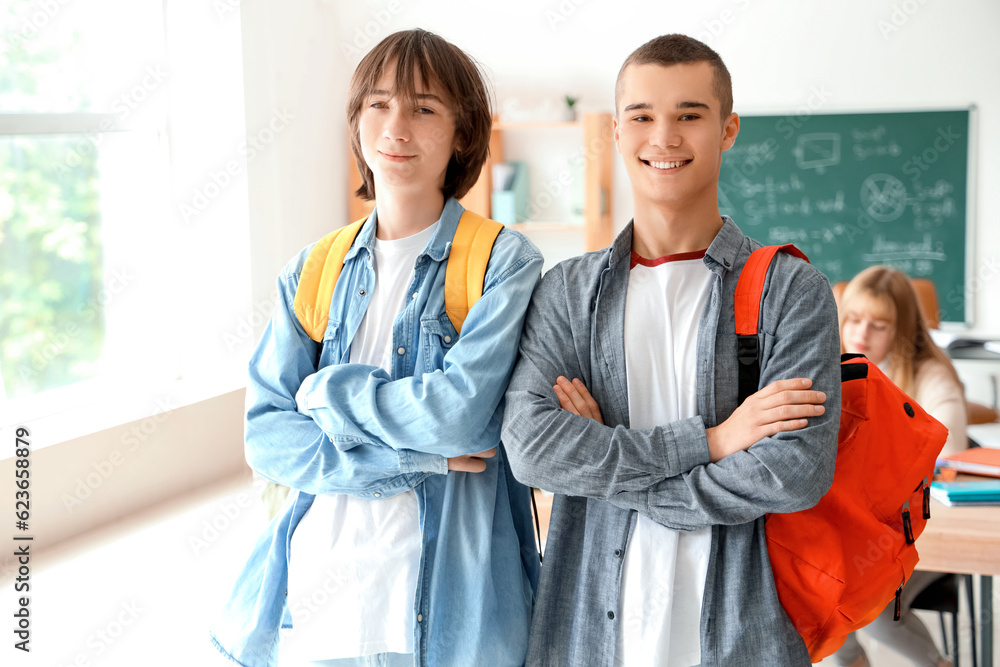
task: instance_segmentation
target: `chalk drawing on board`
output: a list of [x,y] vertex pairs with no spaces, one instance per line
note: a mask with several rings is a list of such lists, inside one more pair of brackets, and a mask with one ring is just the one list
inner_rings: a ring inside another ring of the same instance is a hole
[[823,174],[827,167],[839,164],[841,157],[841,137],[839,133],[814,133],[801,135],[794,150],[797,166],[801,169],[815,169],[819,174]]
[[888,222],[899,218],[905,210],[907,202],[907,193],[904,184],[892,175],[883,173],[870,175],[862,184],[860,191],[861,204],[873,219],[880,222]]
[[944,262],[947,257],[940,242],[936,243],[930,233],[926,233],[921,240],[891,240],[880,234],[875,235],[871,250],[862,256],[863,261],[870,263],[889,263],[907,260],[918,260]]

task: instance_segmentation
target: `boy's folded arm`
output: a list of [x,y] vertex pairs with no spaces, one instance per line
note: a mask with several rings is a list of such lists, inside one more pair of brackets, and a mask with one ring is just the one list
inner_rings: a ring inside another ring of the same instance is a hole
[[546,273],[532,300],[521,341],[520,356],[506,395],[503,440],[515,476],[523,483],[561,494],[608,499],[621,492],[645,489],[664,478],[681,473],[709,460],[704,424],[699,416],[647,430],[632,430],[622,427],[609,427],[562,409],[552,387],[560,375],[590,381],[579,359],[567,305],[566,290],[559,266]]
[[385,497],[412,488],[430,474],[447,474],[447,460],[443,457],[403,448],[397,450],[382,444],[345,438],[335,441],[330,439],[309,416],[301,414],[296,407],[295,395],[303,378],[314,372],[320,346],[303,331],[291,307],[298,276],[285,272],[279,279],[277,305],[250,362],[246,404],[245,456],[251,468],[269,480],[310,493],[344,493],[370,496],[375,490]]
[[469,311],[458,339],[447,352],[441,369],[393,380],[382,368],[354,364],[330,365],[305,377],[298,395],[297,410],[313,419],[334,442],[344,439],[385,445],[395,449],[405,448],[446,458],[480,453],[497,445],[500,434],[499,409],[516,356],[525,310],[540,273],[542,258],[536,251],[528,251],[526,244],[507,239],[498,259],[496,245],[484,293]]
[[840,345],[835,302],[826,281],[821,278],[798,290],[780,315],[769,357],[762,363],[760,387],[782,379],[804,377],[812,380],[812,389],[826,393],[823,414],[809,418],[807,427],[763,438],[748,449],[730,455],[711,465],[700,466],[680,476],[666,479],[643,491],[620,494],[611,501],[619,506],[637,510],[665,526],[685,531],[718,524],[730,525],[751,521],[768,513],[787,513],[809,508],[816,504],[832,483],[836,456],[841,404]]

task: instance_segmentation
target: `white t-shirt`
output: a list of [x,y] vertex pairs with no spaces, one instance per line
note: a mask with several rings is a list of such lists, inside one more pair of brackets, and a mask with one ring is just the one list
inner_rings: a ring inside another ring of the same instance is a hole
[[[282,660],[311,661],[364,656],[385,652],[406,654],[414,652],[413,639],[415,591],[421,551],[421,540],[416,493],[412,490],[389,498],[373,500],[338,494],[318,495],[297,527],[291,541],[288,588],[288,601],[294,628],[281,643]],[[392,241],[375,240],[374,247],[375,282],[369,305],[351,345],[350,362],[379,366],[389,370],[392,356],[392,330],[396,317],[410,297],[408,290],[413,279],[415,262],[437,227],[437,223],[415,235]]]
[[[624,334],[630,428],[644,429],[697,415],[696,353],[698,324],[711,290],[713,275],[703,262],[704,251],[646,260],[634,254],[626,298]],[[639,514],[626,551],[623,571],[620,615],[615,664],[683,667],[700,664],[700,619],[711,544],[711,528],[689,532],[670,530]]]

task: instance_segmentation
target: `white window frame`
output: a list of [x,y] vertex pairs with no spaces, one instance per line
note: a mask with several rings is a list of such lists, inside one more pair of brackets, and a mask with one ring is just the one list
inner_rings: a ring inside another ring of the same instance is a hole
[[[116,259],[127,257],[141,268],[145,264],[130,255],[142,251],[147,258],[168,257],[163,263],[171,272],[141,299],[127,293],[113,305],[114,317],[128,328],[127,340],[148,336],[148,352],[112,363],[112,372],[93,379],[15,399],[0,395],[0,428],[27,425],[36,434],[34,448],[55,444],[203,400],[245,386],[246,364],[254,342],[253,334],[245,335],[247,318],[255,317],[250,304],[248,207],[239,10],[235,8],[223,15],[184,3],[163,3],[170,80],[157,85],[157,94],[166,93],[167,105],[154,105],[144,113],[11,113],[0,113],[0,136],[80,135],[81,140],[100,144],[121,132],[154,132],[165,140],[165,182],[156,182],[163,192],[162,204],[155,207],[156,224],[150,227],[169,239],[158,255],[134,240],[112,251],[105,245],[105,291],[115,290]],[[189,207],[201,194],[214,192],[222,178],[227,185],[192,218]],[[229,50],[217,57],[205,55],[213,46],[203,35],[217,30]],[[215,66],[226,71],[219,75],[228,96],[221,104],[211,99]],[[159,362],[157,372],[146,371],[152,359]],[[115,321],[108,321],[108,337],[114,336]]]

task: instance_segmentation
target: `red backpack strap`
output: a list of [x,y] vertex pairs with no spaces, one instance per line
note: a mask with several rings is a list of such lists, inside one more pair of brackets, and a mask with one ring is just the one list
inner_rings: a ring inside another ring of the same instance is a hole
[[743,267],[734,293],[735,329],[737,336],[737,352],[739,376],[738,387],[738,405],[757,390],[760,374],[759,343],[758,338],[760,305],[763,288],[769,267],[775,254],[780,251],[786,252],[809,262],[808,257],[792,244],[776,246],[765,246],[753,251]]

